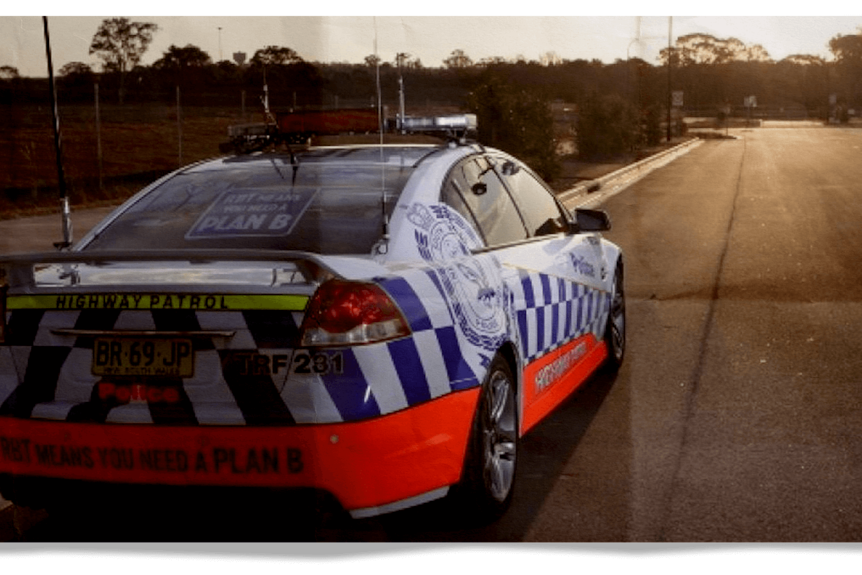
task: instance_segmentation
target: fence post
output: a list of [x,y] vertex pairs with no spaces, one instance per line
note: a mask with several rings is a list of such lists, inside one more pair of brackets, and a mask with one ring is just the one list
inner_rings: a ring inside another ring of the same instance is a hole
[[94,85],[95,115],[97,151],[98,174],[99,190],[103,191],[103,161],[101,139],[100,109],[99,86],[98,81]]
[[183,137],[182,130],[182,120],[181,97],[181,93],[179,85],[176,86],[177,118],[178,140],[178,167],[182,167],[183,163],[182,138]]

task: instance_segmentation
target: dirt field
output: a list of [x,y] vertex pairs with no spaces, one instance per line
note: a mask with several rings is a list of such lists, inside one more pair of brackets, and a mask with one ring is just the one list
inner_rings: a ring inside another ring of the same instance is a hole
[[[159,176],[180,166],[218,155],[218,144],[227,140],[227,127],[232,124],[262,120],[259,110],[243,114],[241,108],[184,107],[178,124],[176,103],[162,104],[101,105],[99,111],[100,122],[97,130],[95,105],[60,106],[64,167],[69,197],[74,209],[116,205]],[[0,219],[58,213],[59,203],[51,112],[48,106],[13,105],[6,105],[0,114]],[[550,184],[558,191],[569,189],[585,179],[595,178],[666,147],[666,146],[608,159],[598,163],[579,162],[574,156],[561,157],[562,173]],[[415,116],[444,110],[410,110]],[[102,153],[100,186],[99,141]],[[455,113],[451,108],[444,113]]]
[[[70,198],[74,206],[97,201],[125,197],[142,184],[128,175],[145,174],[145,181],[179,166],[218,155],[218,144],[227,139],[227,125],[243,121],[240,109],[214,108],[183,108],[181,125],[177,120],[176,105],[119,105],[100,106],[100,129],[97,130],[95,106],[69,106],[60,108],[64,169]],[[54,210],[57,196],[57,174],[50,107],[7,105],[0,121],[0,189],[4,192],[0,201],[0,210],[7,218],[21,212],[33,213],[32,208],[42,205]],[[102,151],[101,172],[103,187],[99,187],[99,139]]]

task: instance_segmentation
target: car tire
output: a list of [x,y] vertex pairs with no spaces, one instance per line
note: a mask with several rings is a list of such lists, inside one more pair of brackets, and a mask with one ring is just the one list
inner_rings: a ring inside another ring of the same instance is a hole
[[618,260],[615,271],[613,291],[610,296],[610,304],[604,339],[607,346],[608,356],[606,363],[606,367],[609,371],[616,372],[621,366],[624,360],[626,343],[626,324],[624,278],[624,267],[622,261]]
[[499,354],[491,363],[483,385],[473,422],[461,482],[454,492],[460,510],[467,514],[467,519],[482,524],[497,520],[510,506],[514,490],[518,443],[518,413],[516,395],[516,382],[509,363]]

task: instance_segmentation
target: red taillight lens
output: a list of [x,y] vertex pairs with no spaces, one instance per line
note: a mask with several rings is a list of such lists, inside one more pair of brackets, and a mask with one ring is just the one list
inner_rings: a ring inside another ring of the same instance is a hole
[[403,315],[391,298],[378,285],[338,280],[330,280],[320,286],[308,306],[302,328],[301,345],[308,346],[350,345],[373,343],[410,335],[410,329]]

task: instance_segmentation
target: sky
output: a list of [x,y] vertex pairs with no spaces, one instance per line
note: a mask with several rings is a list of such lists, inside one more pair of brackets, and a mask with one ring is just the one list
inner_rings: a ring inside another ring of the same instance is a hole
[[[351,6],[349,13],[336,4],[314,3],[299,8],[315,10],[304,14],[295,10],[298,3],[283,4],[249,3],[251,16],[230,15],[226,8],[221,15],[171,15],[176,9],[160,0],[144,4],[122,4],[129,19],[156,23],[160,27],[141,64],[150,65],[172,45],[194,44],[209,54],[213,60],[232,59],[234,52],[244,52],[250,59],[256,50],[268,45],[289,46],[307,61],[360,63],[375,51],[385,61],[393,62],[396,52],[406,52],[428,67],[437,67],[457,48],[476,61],[488,57],[539,59],[549,51],[564,59],[598,59],[605,63],[636,56],[656,65],[659,51],[668,45],[668,37],[700,32],[723,38],[735,37],[747,44],[761,44],[776,61],[793,54],[809,54],[829,59],[828,41],[834,36],[860,33],[862,16],[844,16],[825,13],[760,15],[748,14],[742,4],[721,16],[684,16],[695,4],[659,4],[651,7],[667,13],[636,16],[645,6],[606,4],[601,12],[591,13],[580,5],[573,13],[562,12],[560,3],[546,6],[530,3],[532,12],[511,12],[504,16],[450,16],[463,12],[461,4],[443,0],[422,15],[403,15],[393,3],[366,6],[364,15]],[[87,52],[97,27],[115,5],[84,3],[76,16],[36,4],[30,10],[47,14],[55,72],[71,61],[85,62],[100,71],[99,61]],[[0,9],[0,64],[16,67],[22,76],[47,77],[44,36],[41,17]],[[288,6],[297,16],[269,16],[287,11]]]

